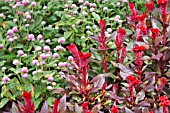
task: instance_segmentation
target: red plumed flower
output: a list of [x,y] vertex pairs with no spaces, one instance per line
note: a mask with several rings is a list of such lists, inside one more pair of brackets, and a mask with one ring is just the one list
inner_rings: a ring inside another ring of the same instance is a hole
[[135,46],[133,49],[134,52],[140,52],[145,50],[147,49],[143,46]]
[[154,7],[154,2],[146,2],[146,7],[149,13],[153,11]]
[[131,75],[130,75],[126,77],[127,80],[129,85],[133,87],[134,86],[138,85],[142,82],[139,80],[137,80],[137,78],[135,76]]
[[116,37],[116,41],[115,43],[117,47],[118,52],[120,50],[124,40],[124,36],[126,33],[127,32],[123,29],[119,27],[118,30],[118,35]]
[[167,4],[168,2],[168,0],[158,0],[158,4],[160,5],[163,4]]
[[53,113],[60,113],[58,109],[58,104],[59,106],[60,101],[55,98],[54,101],[53,109]]
[[150,28],[150,30],[152,33],[151,37],[153,41],[154,39],[155,41],[155,39],[159,34],[160,30],[157,28]]
[[118,113],[119,111],[117,106],[115,105],[113,105],[112,108],[112,113]]
[[23,95],[22,96],[25,102],[23,110],[24,110],[24,113],[34,113],[34,104],[31,99],[32,99],[31,94],[31,93],[24,90],[23,93]]
[[106,25],[106,22],[104,20],[100,19],[100,29],[105,29]]
[[146,17],[146,13],[143,14],[139,15],[136,16],[136,17],[138,21],[142,23],[142,21],[143,23]]
[[168,98],[165,94],[163,97],[162,95],[159,99],[160,101],[159,105],[162,106],[170,106],[170,100],[168,100]]
[[89,102],[84,102],[82,105],[83,110],[89,109],[88,108],[88,106]]

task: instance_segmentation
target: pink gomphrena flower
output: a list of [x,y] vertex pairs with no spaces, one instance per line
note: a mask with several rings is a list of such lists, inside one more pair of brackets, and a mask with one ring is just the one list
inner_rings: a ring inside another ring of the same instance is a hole
[[62,37],[58,39],[58,43],[62,43],[62,45],[65,41],[65,39],[66,38]]
[[35,40],[35,36],[33,34],[29,34],[28,36],[28,40],[33,41]]
[[32,74],[33,75],[37,74],[37,71],[33,71]]
[[9,0],[4,0],[4,2],[9,2]]
[[90,6],[94,8],[96,7],[96,3],[94,3]]
[[8,40],[9,42],[13,42],[14,40],[14,38],[9,38]]
[[108,10],[108,7],[104,7],[103,10],[106,11]]
[[35,49],[35,51],[41,51],[42,47],[41,49],[41,46],[36,46]]
[[16,59],[14,60],[13,61],[13,65],[17,65],[21,62],[20,61]]
[[46,45],[44,47],[44,52],[49,52],[50,51],[50,47]]
[[117,20],[117,23],[120,19],[120,16],[118,15],[117,14],[114,18],[116,22]]
[[71,56],[69,56],[68,59],[69,62],[73,62],[73,57]]
[[9,47],[8,50],[10,52],[14,49],[11,47]]
[[58,45],[54,48],[54,51],[61,50],[65,49],[61,46],[59,45]]
[[54,53],[53,56],[53,58],[58,58],[59,56],[59,54],[58,53]]
[[123,0],[124,3],[128,3],[128,0]]
[[90,8],[90,12],[94,12],[95,8]]
[[22,5],[26,6],[29,2],[29,0],[22,0]]
[[41,59],[47,59],[47,55],[45,53],[41,53],[40,56]]
[[8,35],[12,35],[14,33],[12,29],[9,29],[7,32]]
[[19,2],[19,0],[14,0],[14,2]]
[[14,32],[18,32],[18,28],[17,27],[13,27],[12,30]]
[[43,37],[40,33],[37,37],[37,38],[39,41],[42,40]]
[[33,65],[37,65],[39,63],[37,59],[33,60],[32,63]]
[[45,65],[47,63],[45,61],[41,61],[40,64],[41,65]]
[[10,81],[10,78],[8,76],[4,76],[2,79],[2,84],[4,84],[8,81]]
[[67,65],[63,62],[59,62],[58,65],[60,67],[65,67]]
[[73,10],[76,6],[76,4],[72,4],[71,7]]
[[4,47],[4,45],[2,44],[0,44],[0,49],[3,49]]
[[83,11],[82,14],[83,16],[87,16],[89,14],[87,12]]
[[108,0],[104,0],[104,3],[108,2]]
[[28,68],[27,67],[23,67],[22,69],[22,73],[28,73]]
[[3,18],[4,16],[4,14],[2,13],[0,13],[0,18]]
[[35,7],[36,6],[36,2],[31,2],[31,6]]
[[51,82],[53,82],[54,78],[51,76],[52,77],[48,77],[48,81]]
[[117,2],[116,5],[119,6],[120,6],[120,2]]
[[48,44],[52,41],[49,39],[47,39],[46,42]]
[[31,19],[31,15],[26,15],[26,19]]
[[67,7],[70,5],[66,4],[64,6],[65,8],[69,8]]
[[85,1],[85,3],[84,4],[88,6],[90,6],[90,5],[89,1]]
[[54,82],[52,82],[52,86],[56,86],[56,83]]
[[81,4],[83,3],[83,0],[80,0],[78,1],[80,5]]
[[29,24],[25,24],[26,28],[27,27],[31,26]]
[[25,12],[25,15],[30,15],[30,12],[26,11],[28,12]]
[[2,71],[6,70],[7,68],[6,67],[2,67]]
[[52,86],[47,86],[47,90],[52,90],[53,89]]
[[42,21],[41,24],[44,25],[47,23],[44,21]]
[[24,78],[28,78],[28,73],[25,73],[21,76]]
[[22,50],[18,50],[17,52],[18,56],[20,56],[24,55],[24,52]]
[[14,41],[15,40],[19,38],[16,36],[13,37]]

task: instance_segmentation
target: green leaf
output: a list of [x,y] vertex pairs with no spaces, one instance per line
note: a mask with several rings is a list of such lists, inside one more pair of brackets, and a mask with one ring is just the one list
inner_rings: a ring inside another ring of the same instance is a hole
[[64,32],[64,36],[66,39],[71,36],[72,32],[70,31],[66,31],[68,32]]
[[4,107],[4,105],[10,100],[7,98],[3,98],[0,103],[0,108]]
[[39,105],[42,101],[43,100],[41,96],[40,98],[36,99],[35,98],[34,104],[35,102],[35,111],[37,109]]
[[100,16],[94,12],[92,12],[92,14],[94,18],[98,23],[100,19]]
[[49,106],[53,106],[54,98],[55,97],[49,97],[47,100],[47,102]]

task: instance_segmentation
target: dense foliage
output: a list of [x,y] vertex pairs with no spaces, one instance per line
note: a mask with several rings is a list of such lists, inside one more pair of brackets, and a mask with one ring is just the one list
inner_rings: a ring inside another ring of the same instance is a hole
[[38,0],[34,1],[30,0],[5,0],[0,3],[0,66],[1,70],[0,73],[1,84],[0,107],[4,111],[9,111],[13,113],[32,113],[36,112],[43,113],[96,113],[169,113],[168,106],[170,106],[170,79],[170,25],[170,13],[168,7],[168,0],[162,0],[138,1],[138,2],[123,0],[119,1],[115,0],[80,0],[76,1],[50,0]]

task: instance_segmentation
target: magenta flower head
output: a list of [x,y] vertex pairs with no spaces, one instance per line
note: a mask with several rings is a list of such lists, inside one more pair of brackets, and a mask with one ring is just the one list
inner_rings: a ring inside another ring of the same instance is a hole
[[45,47],[44,45],[44,50],[45,52],[49,52],[50,51],[50,47],[46,45]]
[[20,57],[21,56],[25,54],[24,53],[22,50],[18,50],[17,53]]
[[19,60],[15,59],[14,61],[13,59],[13,64],[16,65],[18,65],[20,63]]
[[51,76],[52,77],[48,77],[48,81],[51,82],[53,82],[54,78]]
[[29,2],[29,0],[22,0],[22,3],[24,6],[28,4]]
[[58,53],[54,53],[53,56],[53,58],[58,58],[59,57]]
[[8,35],[12,35],[13,34],[13,30],[9,29],[7,32]]
[[6,82],[10,80],[8,76],[4,76],[2,79],[3,82]]
[[28,36],[28,40],[33,41],[35,40],[35,36],[33,34],[29,34]]
[[40,56],[41,59],[47,59],[47,57],[45,53],[41,53]]
[[39,41],[42,40],[43,37],[40,33],[37,37],[37,38]]
[[69,56],[68,59],[69,62],[73,62],[73,57],[71,56]]
[[23,67],[22,69],[22,73],[28,73],[28,68],[27,67]]
[[0,13],[0,18],[4,17],[4,14],[2,13]]
[[26,15],[27,20],[28,19],[31,19],[31,15]]
[[83,0],[80,0],[78,1],[80,5],[81,4],[83,3]]
[[73,10],[76,6],[76,4],[72,4],[71,7]]
[[36,2],[32,2],[31,5],[31,6],[35,7],[33,6],[36,6]]
[[41,46],[36,46],[35,49],[35,51],[40,51],[42,49]]
[[3,49],[4,47],[4,45],[2,44],[0,44],[0,49]]
[[18,28],[17,27],[13,27],[12,30],[14,32],[18,32]]
[[52,90],[53,89],[52,86],[47,86],[47,90]]
[[66,65],[66,63],[64,62],[59,62],[58,66],[61,67],[65,67]]
[[36,59],[32,61],[32,63],[33,65],[37,65],[38,64],[38,60]]
[[66,38],[62,37],[58,39],[58,43],[62,43],[62,45],[65,41],[65,39]]
[[24,78],[28,78],[28,73],[25,73],[21,76]]

